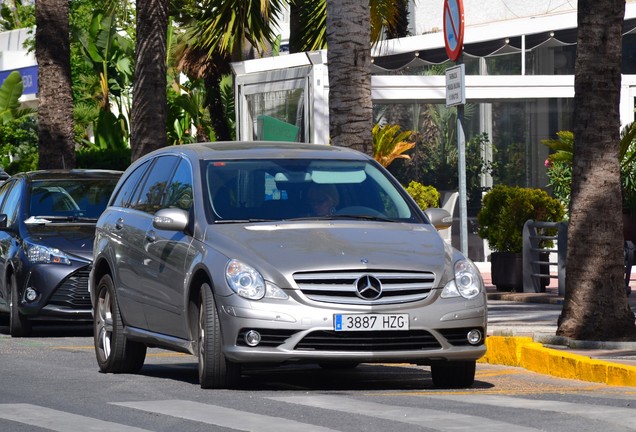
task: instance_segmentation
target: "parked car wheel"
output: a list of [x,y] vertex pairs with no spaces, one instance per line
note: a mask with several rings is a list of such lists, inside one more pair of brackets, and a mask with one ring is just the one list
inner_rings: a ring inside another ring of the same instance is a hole
[[442,364],[436,364],[431,366],[432,377],[434,386],[440,388],[463,388],[470,387],[474,382],[476,363],[475,361],[456,361]]
[[146,346],[140,343],[128,341],[123,333],[123,325],[111,276],[107,274],[102,277],[98,285],[94,317],[94,330],[95,346],[97,361],[101,371],[111,373],[136,373],[143,365],[146,354]]
[[10,335],[13,337],[21,337],[28,336],[31,331],[31,324],[28,318],[21,314],[20,313],[18,307],[18,297],[17,284],[15,275],[11,275],[10,280],[10,286],[8,290],[10,293],[10,316],[9,323]]
[[222,351],[222,339],[219,319],[211,288],[208,284],[202,284],[200,291],[200,296],[198,330],[198,367],[200,384],[201,388],[232,388],[236,386],[240,380],[241,366],[226,359]]

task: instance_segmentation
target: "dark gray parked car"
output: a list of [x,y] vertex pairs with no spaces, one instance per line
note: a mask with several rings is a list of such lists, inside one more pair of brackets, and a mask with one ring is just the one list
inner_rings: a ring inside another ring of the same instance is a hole
[[475,361],[485,353],[486,299],[482,279],[474,264],[444,242],[435,228],[447,227],[451,217],[442,209],[431,209],[425,215],[390,174],[370,157],[349,149],[313,144],[258,142],[233,142],[176,146],[158,150],[138,160],[125,172],[97,226],[89,287],[93,304],[95,346],[98,365],[103,372],[136,372],[143,366],[147,347],[158,347],[198,355],[200,385],[205,388],[233,387],[239,382],[242,366],[295,362],[316,363],[325,367],[353,367],[362,362],[430,364],[434,383],[441,387],[469,387],[474,381]]
[[91,321],[91,305],[88,293],[88,280],[96,222],[104,209],[122,172],[102,170],[50,170],[16,174],[0,185],[0,311],[9,314],[9,327],[11,336],[26,336],[30,333],[33,320]]

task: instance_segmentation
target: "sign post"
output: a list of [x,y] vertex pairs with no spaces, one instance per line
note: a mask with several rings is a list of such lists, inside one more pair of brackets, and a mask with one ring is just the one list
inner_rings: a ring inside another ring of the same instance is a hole
[[468,257],[468,246],[466,176],[465,139],[463,126],[464,118],[465,91],[464,80],[464,67],[462,59],[462,55],[464,32],[464,13],[462,0],[445,0],[443,15],[445,48],[449,59],[456,62],[457,66],[450,68],[446,71],[446,107],[457,106],[457,135],[458,157],[459,199],[460,233],[460,251]]

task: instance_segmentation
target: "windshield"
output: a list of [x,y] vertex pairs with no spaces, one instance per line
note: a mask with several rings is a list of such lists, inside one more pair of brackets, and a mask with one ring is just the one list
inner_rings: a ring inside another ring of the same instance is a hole
[[425,222],[409,205],[402,194],[385,173],[373,164],[365,161],[330,160],[284,160],[209,161],[203,166],[207,187],[209,208],[216,222],[254,220],[285,220],[311,218],[345,219],[349,218],[400,221]]
[[33,182],[31,187],[29,213],[27,222],[42,223],[37,219],[70,220],[79,220],[96,221],[104,210],[118,179],[100,179],[49,180]]

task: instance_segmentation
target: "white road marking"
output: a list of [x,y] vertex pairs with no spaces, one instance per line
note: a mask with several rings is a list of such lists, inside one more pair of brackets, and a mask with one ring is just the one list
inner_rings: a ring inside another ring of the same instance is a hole
[[254,432],[334,432],[333,429],[276,417],[252,413],[218,406],[183,400],[163,400],[159,401],[147,401],[112,403],[116,405],[159,414],[225,427],[235,430]]
[[26,404],[0,404],[0,419],[4,419],[45,429],[61,432],[110,432],[114,431],[121,432],[150,432],[148,430],[124,425],[116,423],[56,410],[36,405]]
[[299,397],[272,397],[268,399],[282,402],[355,414],[362,415],[424,427],[430,430],[449,432],[482,430],[492,432],[536,432],[540,430],[505,422],[498,421],[487,418],[429,409],[393,406],[372,402],[368,402],[337,396],[301,396]]
[[461,396],[452,396],[436,396],[436,399],[444,399],[467,403],[510,408],[556,412],[605,422],[636,430],[636,410],[633,408],[627,408],[573,403],[551,400],[541,400],[496,396],[483,395],[476,399],[473,399],[469,402]]

